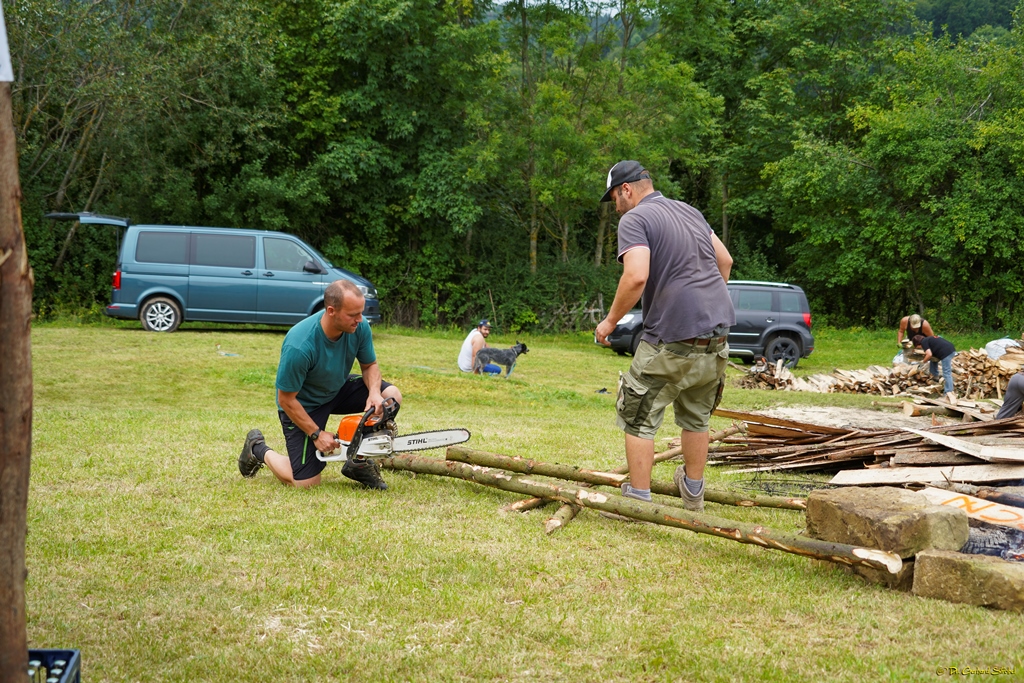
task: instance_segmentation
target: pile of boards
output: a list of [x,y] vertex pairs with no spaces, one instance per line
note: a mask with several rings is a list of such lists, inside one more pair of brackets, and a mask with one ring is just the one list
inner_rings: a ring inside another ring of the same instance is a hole
[[714,446],[709,454],[709,465],[731,466],[736,472],[801,471],[805,472],[847,470],[858,473],[863,481],[847,481],[837,475],[832,483],[904,483],[942,481],[947,475],[958,482],[1024,480],[1024,417],[931,427],[927,432],[901,429],[864,429],[818,425],[748,413],[718,409],[714,415],[742,422],[745,433],[732,434]]
[[[803,391],[819,393],[849,393],[913,397],[936,396],[943,394],[943,379],[930,376],[929,363],[899,363],[889,367],[873,365],[861,370],[835,370],[831,373],[797,377],[780,363],[757,363],[740,380],[740,386],[751,389]],[[954,384],[957,395],[968,399],[1001,398],[1010,378],[1024,368],[1024,350],[1012,347],[998,360],[990,358],[984,350],[972,349],[958,353],[953,362]]]

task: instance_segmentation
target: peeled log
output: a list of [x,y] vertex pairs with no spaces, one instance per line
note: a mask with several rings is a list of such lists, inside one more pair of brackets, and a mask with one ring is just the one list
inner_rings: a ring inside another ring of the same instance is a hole
[[550,500],[542,498],[528,498],[511,503],[507,505],[503,506],[502,510],[513,512],[526,512],[543,506],[551,502]]
[[938,406],[925,406],[908,402],[902,402],[904,416],[911,416],[942,415],[946,416],[960,417],[962,413]]
[[[537,508],[545,504],[543,500],[538,498],[531,498],[505,506],[505,510],[523,512]],[[734,434],[746,431],[746,423],[736,423],[721,431],[712,433],[709,437],[709,443],[722,440]],[[661,453],[656,454],[654,458],[654,464],[675,458],[682,454],[682,447],[675,447]],[[621,466],[611,471],[612,474],[628,474],[628,466]],[[725,504],[748,505],[750,503],[730,503],[723,501],[713,501]],[[802,503],[797,509],[805,509],[806,505]],[[760,504],[766,507],[771,506]]]
[[[516,456],[510,456],[457,446],[449,446],[446,459],[472,464],[503,469],[523,474],[534,474],[579,482],[591,485],[619,486],[629,478],[623,474],[596,471],[569,465],[546,463]],[[741,494],[705,488],[705,501],[744,507],[768,507],[801,510],[806,509],[806,503],[803,499]],[[651,481],[651,491],[658,494],[679,497],[679,492],[674,483]]]
[[545,533],[549,535],[558,531],[570,522],[576,515],[580,509],[578,505],[567,503],[563,503],[552,517],[545,521],[544,525]]
[[610,496],[603,493],[562,483],[546,483],[521,475],[459,462],[406,454],[383,459],[380,464],[385,468],[460,478],[504,490],[610,512],[640,520],[683,529],[842,564],[864,566],[895,574],[902,568],[902,561],[898,555],[880,550],[827,542],[791,534],[776,532],[760,525],[746,523],[618,496]]

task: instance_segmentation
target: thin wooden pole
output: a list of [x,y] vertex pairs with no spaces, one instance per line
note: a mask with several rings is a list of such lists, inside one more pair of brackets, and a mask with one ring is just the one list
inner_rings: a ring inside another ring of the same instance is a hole
[[[744,497],[726,493],[717,499],[710,497],[717,494],[710,489],[705,490],[705,499],[712,502],[743,506],[752,506],[757,505],[769,507],[779,507],[797,509],[805,509],[806,503],[801,499],[788,499],[792,504],[771,505],[753,502],[756,497]],[[543,500],[538,498],[530,498],[507,505],[504,509],[511,511],[525,512],[546,504]],[[734,424],[730,427],[710,435],[709,442],[721,441],[731,435],[746,431],[745,423]],[[682,454],[682,447],[675,447],[654,456],[654,464],[677,458]],[[655,493],[663,493],[667,495],[678,495],[678,492],[672,493],[668,488],[674,489],[674,485],[670,487],[661,485],[657,482],[652,482],[652,486],[659,486]],[[611,470],[609,474],[628,474],[628,466],[624,465]],[[760,497],[763,501],[766,497]]]
[[[522,474],[535,474],[573,481],[593,486],[598,485],[618,487],[628,479],[628,475],[611,472],[602,472],[569,465],[542,462],[524,458],[476,450],[460,446],[449,446],[446,459],[472,464],[503,469]],[[705,501],[744,507],[768,507],[798,510],[806,510],[806,500],[799,498],[790,498],[751,494],[743,494],[722,490],[705,488]],[[674,483],[651,480],[651,491],[658,494],[679,497],[679,492]]]
[[828,542],[788,533],[777,532],[760,525],[741,522],[701,513],[690,512],[677,507],[659,505],[617,495],[611,495],[561,482],[541,482],[527,475],[512,474],[503,470],[472,465],[455,461],[405,454],[383,459],[380,464],[385,468],[460,478],[504,490],[610,512],[632,518],[765,547],[842,564],[866,566],[895,574],[903,567],[899,555],[881,550]]
[[0,81],[0,681],[25,680],[28,659],[25,603],[27,508],[31,441],[32,391],[30,328],[33,276],[28,261],[20,210],[21,193],[12,109],[11,83]]

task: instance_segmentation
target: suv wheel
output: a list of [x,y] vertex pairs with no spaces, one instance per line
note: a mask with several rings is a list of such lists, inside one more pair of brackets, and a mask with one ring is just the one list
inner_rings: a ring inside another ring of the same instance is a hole
[[637,349],[641,340],[642,334],[642,326],[634,334],[631,340],[630,347],[630,355],[635,355]]
[[797,366],[801,355],[800,343],[788,337],[777,337],[768,344],[765,352],[765,356],[770,363],[774,364],[781,358],[785,367],[789,368],[793,368]]
[[145,303],[140,313],[140,320],[147,331],[156,332],[174,332],[181,323],[182,315],[179,305],[172,299],[165,297],[154,297]]

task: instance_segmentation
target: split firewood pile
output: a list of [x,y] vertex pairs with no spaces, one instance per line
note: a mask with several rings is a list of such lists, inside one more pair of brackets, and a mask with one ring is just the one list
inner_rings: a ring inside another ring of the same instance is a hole
[[957,394],[970,399],[1001,397],[1010,378],[1024,368],[1024,348],[1016,347],[1008,347],[1004,355],[997,359],[991,359],[984,350],[971,349],[957,354],[953,362],[954,379]]
[[[758,362],[740,379],[740,386],[753,389],[804,391],[819,393],[852,393],[888,396],[937,396],[943,393],[942,379],[930,376],[928,363],[899,363],[889,367],[873,365],[861,370],[835,370],[829,374],[817,374],[801,378],[796,376],[779,362],[774,364]],[[1000,398],[1010,378],[1024,368],[1024,349],[1012,347],[998,360],[990,358],[984,350],[972,349],[958,353],[953,362],[955,393],[968,399]]]
[[746,388],[805,391],[819,393],[866,393],[886,396],[905,395],[926,395],[942,392],[942,382],[930,376],[926,364],[899,364],[890,368],[874,365],[862,370],[835,370],[830,374],[817,374],[801,378],[797,377],[779,362],[775,363],[756,363],[740,381],[740,385]]
[[[900,483],[917,481],[915,475],[931,482],[936,473],[924,470],[954,466],[968,467],[962,474],[984,481],[1024,479],[1024,417],[931,427],[928,432],[900,429],[863,429],[823,426],[760,415],[719,409],[713,414],[741,422],[745,431],[724,438],[710,449],[708,464],[732,467],[734,472],[865,470],[890,470],[883,476]],[[891,479],[897,470],[909,470],[903,479]],[[972,472],[971,466],[983,468]]]

